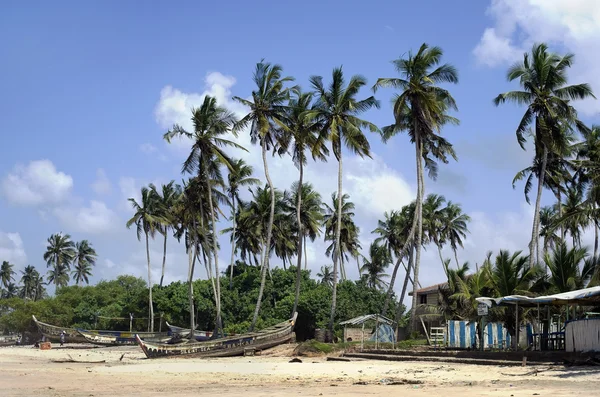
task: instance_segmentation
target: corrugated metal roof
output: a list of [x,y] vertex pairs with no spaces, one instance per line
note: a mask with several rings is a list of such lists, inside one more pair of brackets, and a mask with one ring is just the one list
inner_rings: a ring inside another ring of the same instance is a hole
[[376,321],[390,325],[394,324],[394,321],[386,317],[376,314],[369,314],[367,315],[360,316],[352,319],[341,322],[340,321],[340,325],[349,325],[347,324],[353,325],[362,324],[368,321]]
[[518,295],[514,295],[497,298],[492,298],[484,297],[476,298],[477,301],[487,304],[488,306],[492,306],[492,302],[498,305],[514,305],[518,303],[523,306],[535,306],[539,304],[560,305],[564,305],[578,303],[584,304],[587,303],[597,303],[600,299],[600,287],[593,287],[589,288],[562,293],[552,295],[536,297],[529,297]]

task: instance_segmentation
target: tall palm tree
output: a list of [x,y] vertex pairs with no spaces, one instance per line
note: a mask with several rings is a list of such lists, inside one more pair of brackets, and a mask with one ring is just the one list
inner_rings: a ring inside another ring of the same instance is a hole
[[587,249],[579,247],[568,248],[564,241],[561,241],[553,251],[552,253],[547,253],[544,257],[544,261],[550,272],[548,281],[552,293],[562,293],[584,288],[586,280],[582,276],[582,265],[588,255]]
[[73,260],[76,253],[74,244],[69,234],[62,234],[63,233],[53,234],[48,238],[46,251],[43,256],[43,258],[47,263],[48,267],[52,266],[53,267],[49,274],[48,280],[54,283],[57,289],[68,284],[69,278],[68,272],[70,269],[70,264]]
[[22,285],[21,294],[23,298],[28,298],[33,299],[35,295],[36,282],[39,277],[39,273],[37,271],[34,266],[28,265],[22,272],[21,270],[22,276],[20,281]]
[[428,240],[434,243],[437,247],[439,256],[443,269],[446,269],[444,260],[442,256],[442,248],[446,241],[443,224],[445,215],[444,213],[446,200],[444,196],[435,194],[430,194],[424,199],[423,206],[423,231]]
[[158,192],[155,186],[151,186],[154,189],[153,194],[158,198],[158,211],[160,211],[162,222],[158,230],[164,236],[163,249],[163,257],[159,287],[162,287],[165,273],[167,246],[167,237],[170,230],[173,230],[175,221],[173,214],[173,210],[176,202],[182,194],[181,187],[172,180],[167,184],[161,186],[161,192]]
[[581,208],[585,208],[586,204],[583,186],[574,184],[567,188],[567,192],[564,207],[564,216],[562,220],[560,220],[561,227],[564,227],[565,231],[569,233],[574,247],[581,246],[581,234],[582,230],[589,226],[591,220],[587,213],[580,211]]
[[0,281],[2,285],[6,288],[8,288],[9,284],[13,281],[14,281],[14,277],[13,277],[16,273],[13,269],[13,265],[11,264],[7,261],[3,261],[1,266],[0,269]]
[[0,289],[1,292],[0,297],[4,299],[8,299],[19,296],[18,295],[19,290],[18,288],[14,283],[10,282],[7,286],[6,284],[6,289]]
[[539,220],[542,191],[546,174],[546,169],[549,151],[560,152],[560,144],[563,140],[564,129],[563,124],[575,125],[581,130],[586,130],[585,126],[578,120],[576,111],[570,104],[570,100],[581,99],[594,96],[589,84],[580,84],[567,86],[567,70],[573,63],[574,54],[562,56],[549,52],[546,44],[534,44],[531,53],[524,54],[523,62],[516,64],[510,68],[506,77],[510,81],[518,80],[523,90],[506,92],[496,97],[494,103],[498,105],[508,101],[526,105],[527,109],[516,130],[517,139],[523,150],[526,140],[525,133],[533,123],[534,127],[534,142],[536,149],[536,154],[541,160],[531,240],[529,246],[529,267],[534,265],[534,254],[539,244]]
[[543,239],[543,255],[545,256],[548,252],[549,249],[555,249],[562,240],[560,236],[556,234],[556,225],[558,217],[556,205],[546,206],[541,208],[540,217],[540,235]]
[[317,277],[319,277],[320,281],[319,280],[320,283],[328,286],[331,287],[333,286],[333,278],[332,267],[330,266],[321,266],[321,269],[319,273],[317,273]]
[[145,238],[148,272],[149,306],[149,328],[150,332],[154,332],[154,313],[152,291],[153,287],[151,275],[151,266],[149,248],[149,237],[153,238],[164,220],[160,214],[159,208],[159,202],[157,196],[153,193],[156,189],[145,187],[141,187],[141,199],[139,204],[134,198],[127,199],[131,204],[135,214],[126,223],[127,229],[134,225],[136,226],[137,237],[140,242],[143,234]]
[[369,258],[363,257],[363,264],[361,271],[366,282],[369,287],[375,289],[383,289],[389,284],[384,280],[390,276],[384,273],[391,262],[391,257],[386,247],[373,242],[369,248]]
[[[416,54],[409,52],[408,57],[395,60],[393,62],[401,78],[379,78],[373,88],[388,87],[400,89],[401,93],[394,98],[394,113],[395,123],[383,130],[384,141],[402,131],[407,131],[415,145],[416,155],[417,187],[417,195],[415,217],[407,243],[411,244],[416,232],[413,295],[413,307],[417,306],[417,290],[423,229],[423,207],[424,183],[422,158],[429,171],[430,177],[435,178],[437,174],[436,159],[446,163],[448,155],[456,159],[452,145],[438,134],[443,126],[448,123],[458,124],[458,120],[447,115],[448,109],[457,109],[455,100],[447,90],[440,88],[437,83],[458,83],[458,72],[451,64],[440,64],[443,53],[440,47],[431,47],[423,43]],[[415,311],[411,312],[411,327],[416,330],[416,318]]]
[[97,254],[95,250],[87,240],[83,240],[75,244],[75,255],[73,261],[74,269],[72,273],[73,276],[77,285],[79,285],[82,280],[89,284],[89,276],[91,276],[91,268],[95,265]]
[[240,204],[239,189],[242,187],[249,187],[256,185],[260,182],[257,178],[252,178],[253,168],[242,159],[238,159],[231,163],[232,167],[228,175],[227,194],[231,203],[231,217],[232,221],[231,238],[231,249],[230,272],[229,288],[232,289],[234,263],[236,248],[236,207]]
[[217,326],[221,325],[221,310],[220,277],[218,254],[218,240],[216,228],[215,206],[213,202],[212,186],[213,180],[223,186],[219,166],[223,165],[231,170],[233,161],[222,148],[230,147],[245,150],[242,146],[231,140],[223,137],[230,133],[237,120],[235,115],[223,107],[218,106],[215,98],[206,95],[200,108],[192,110],[192,120],[194,127],[194,132],[189,132],[178,125],[174,125],[172,129],[165,134],[164,138],[169,142],[173,137],[183,136],[193,140],[191,151],[182,168],[182,173],[196,174],[201,178],[201,182],[206,184],[213,243],[214,272],[216,279],[216,296]]
[[[312,151],[317,153],[326,141],[330,141],[333,152],[338,162],[337,225],[335,233],[335,248],[341,248],[342,204],[343,193],[342,186],[342,173],[343,169],[342,152],[344,146],[357,155],[370,157],[370,145],[362,129],[367,129],[373,132],[379,132],[379,127],[357,116],[374,107],[379,107],[379,102],[372,96],[360,101],[357,97],[361,88],[366,85],[366,79],[358,75],[351,77],[347,85],[341,67],[333,69],[331,85],[325,88],[322,76],[311,76],[310,81],[316,96],[316,101],[313,108],[304,114],[307,121],[319,120],[321,125],[318,143]],[[333,285],[332,304],[329,324],[329,328],[333,333],[333,326],[336,309],[338,270],[338,262],[342,257],[341,253],[336,253],[333,260]]]
[[[295,213],[298,230],[296,278],[296,288],[295,299],[292,313],[296,313],[300,291],[300,287],[302,263],[303,245],[306,239],[306,234],[304,231],[304,225],[301,218],[302,214],[302,202],[304,190],[303,186],[304,168],[307,162],[307,151],[311,153],[313,158],[325,161],[329,150],[323,145],[319,145],[318,141],[320,126],[319,120],[314,118],[310,119],[305,116],[307,111],[311,109],[311,104],[313,97],[313,93],[304,93],[298,88],[293,91],[293,96],[290,100],[288,106],[287,116],[285,120],[287,129],[283,140],[282,151],[290,151],[293,161],[299,172],[299,179],[296,188],[296,204]],[[297,194],[299,190],[303,194]]]
[[[290,89],[285,86],[288,82],[294,81],[293,77],[282,77],[282,67],[278,64],[273,65],[262,60],[256,66],[253,79],[257,87],[252,93],[252,100],[247,100],[236,96],[232,98],[250,108],[249,113],[238,122],[235,128],[236,131],[250,125],[251,143],[259,143],[261,147],[264,171],[271,195],[271,205],[266,234],[266,246],[269,247],[271,243],[272,231],[275,213],[275,190],[269,174],[267,159],[267,152],[281,143],[282,139],[282,132],[286,130],[285,120]],[[252,322],[250,328],[250,332],[254,329],[260,309],[269,261],[269,255],[264,255],[261,272],[261,283]]]
[[[361,245],[359,239],[360,228],[355,223],[353,219],[355,206],[349,199],[349,194],[344,194],[341,201],[342,205],[340,210],[338,210],[339,201],[335,192],[332,195],[332,207],[323,202],[324,213],[323,222],[325,229],[325,241],[332,241],[326,250],[326,255],[333,257],[334,263],[339,262],[342,279],[346,279],[346,273],[344,263],[348,262],[349,257],[357,259],[360,254]],[[338,241],[335,237],[338,229],[339,224],[340,236]],[[342,214],[341,218],[338,217],[339,213]],[[339,242],[339,249],[337,243]]]
[[442,233],[454,252],[455,259],[457,267],[459,266],[458,255],[457,256],[458,247],[463,248],[463,239],[465,239],[468,232],[468,224],[471,219],[468,215],[462,212],[462,208],[460,204],[455,203],[448,201],[443,212],[442,225]]

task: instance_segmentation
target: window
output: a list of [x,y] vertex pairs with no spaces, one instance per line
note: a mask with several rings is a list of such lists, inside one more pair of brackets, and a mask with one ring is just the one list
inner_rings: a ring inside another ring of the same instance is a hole
[[427,296],[426,294],[422,294],[421,296],[420,294],[420,304],[427,304]]

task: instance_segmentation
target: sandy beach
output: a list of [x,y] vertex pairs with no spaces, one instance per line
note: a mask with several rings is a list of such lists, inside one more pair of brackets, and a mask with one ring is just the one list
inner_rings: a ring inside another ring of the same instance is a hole
[[[512,367],[406,362],[363,361],[341,362],[326,361],[325,357],[301,357],[302,363],[290,363],[293,346],[288,345],[265,353],[261,356],[212,359],[190,359],[182,358],[147,360],[138,347],[99,348],[87,349],[53,347],[49,352],[27,347],[12,347],[0,348],[0,388],[2,396],[151,396],[171,393],[180,396],[212,395],[227,396],[243,395],[248,397],[285,395],[316,396],[368,395],[373,396],[395,395],[412,396],[549,396],[596,395],[600,387],[600,370],[594,367],[580,367],[567,369],[563,367],[536,367],[541,373],[531,373],[535,367]],[[54,362],[71,358],[76,361],[105,361],[100,363]]]

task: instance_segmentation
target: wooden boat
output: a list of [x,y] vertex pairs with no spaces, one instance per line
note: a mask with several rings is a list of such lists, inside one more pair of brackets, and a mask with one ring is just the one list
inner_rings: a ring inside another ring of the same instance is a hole
[[52,342],[60,342],[60,335],[64,330],[66,334],[65,343],[87,343],[84,337],[78,333],[77,329],[59,327],[38,321],[34,315],[32,315],[33,320],[36,325],[44,337]]
[[[166,324],[170,331],[169,335],[176,337],[186,338],[190,333],[190,329],[176,326],[169,324],[167,321]],[[194,336],[197,341],[203,341],[207,340],[214,334],[210,331],[204,331],[194,330]]]
[[77,329],[78,333],[88,342],[94,344],[107,346],[122,345],[133,345],[137,344],[135,336],[138,335],[145,340],[151,340],[158,343],[165,343],[172,338],[165,332],[141,332],[117,331],[95,330],[89,330]]
[[0,336],[0,347],[7,346],[12,346],[16,345],[19,338],[17,335],[4,335]]
[[296,312],[289,320],[257,332],[253,332],[201,342],[191,342],[179,344],[154,343],[142,340],[137,334],[136,340],[148,358],[153,358],[184,355],[191,357],[225,357],[243,355],[245,350],[251,348],[258,350],[270,348],[286,342],[292,339],[294,335],[293,331],[297,316]]

